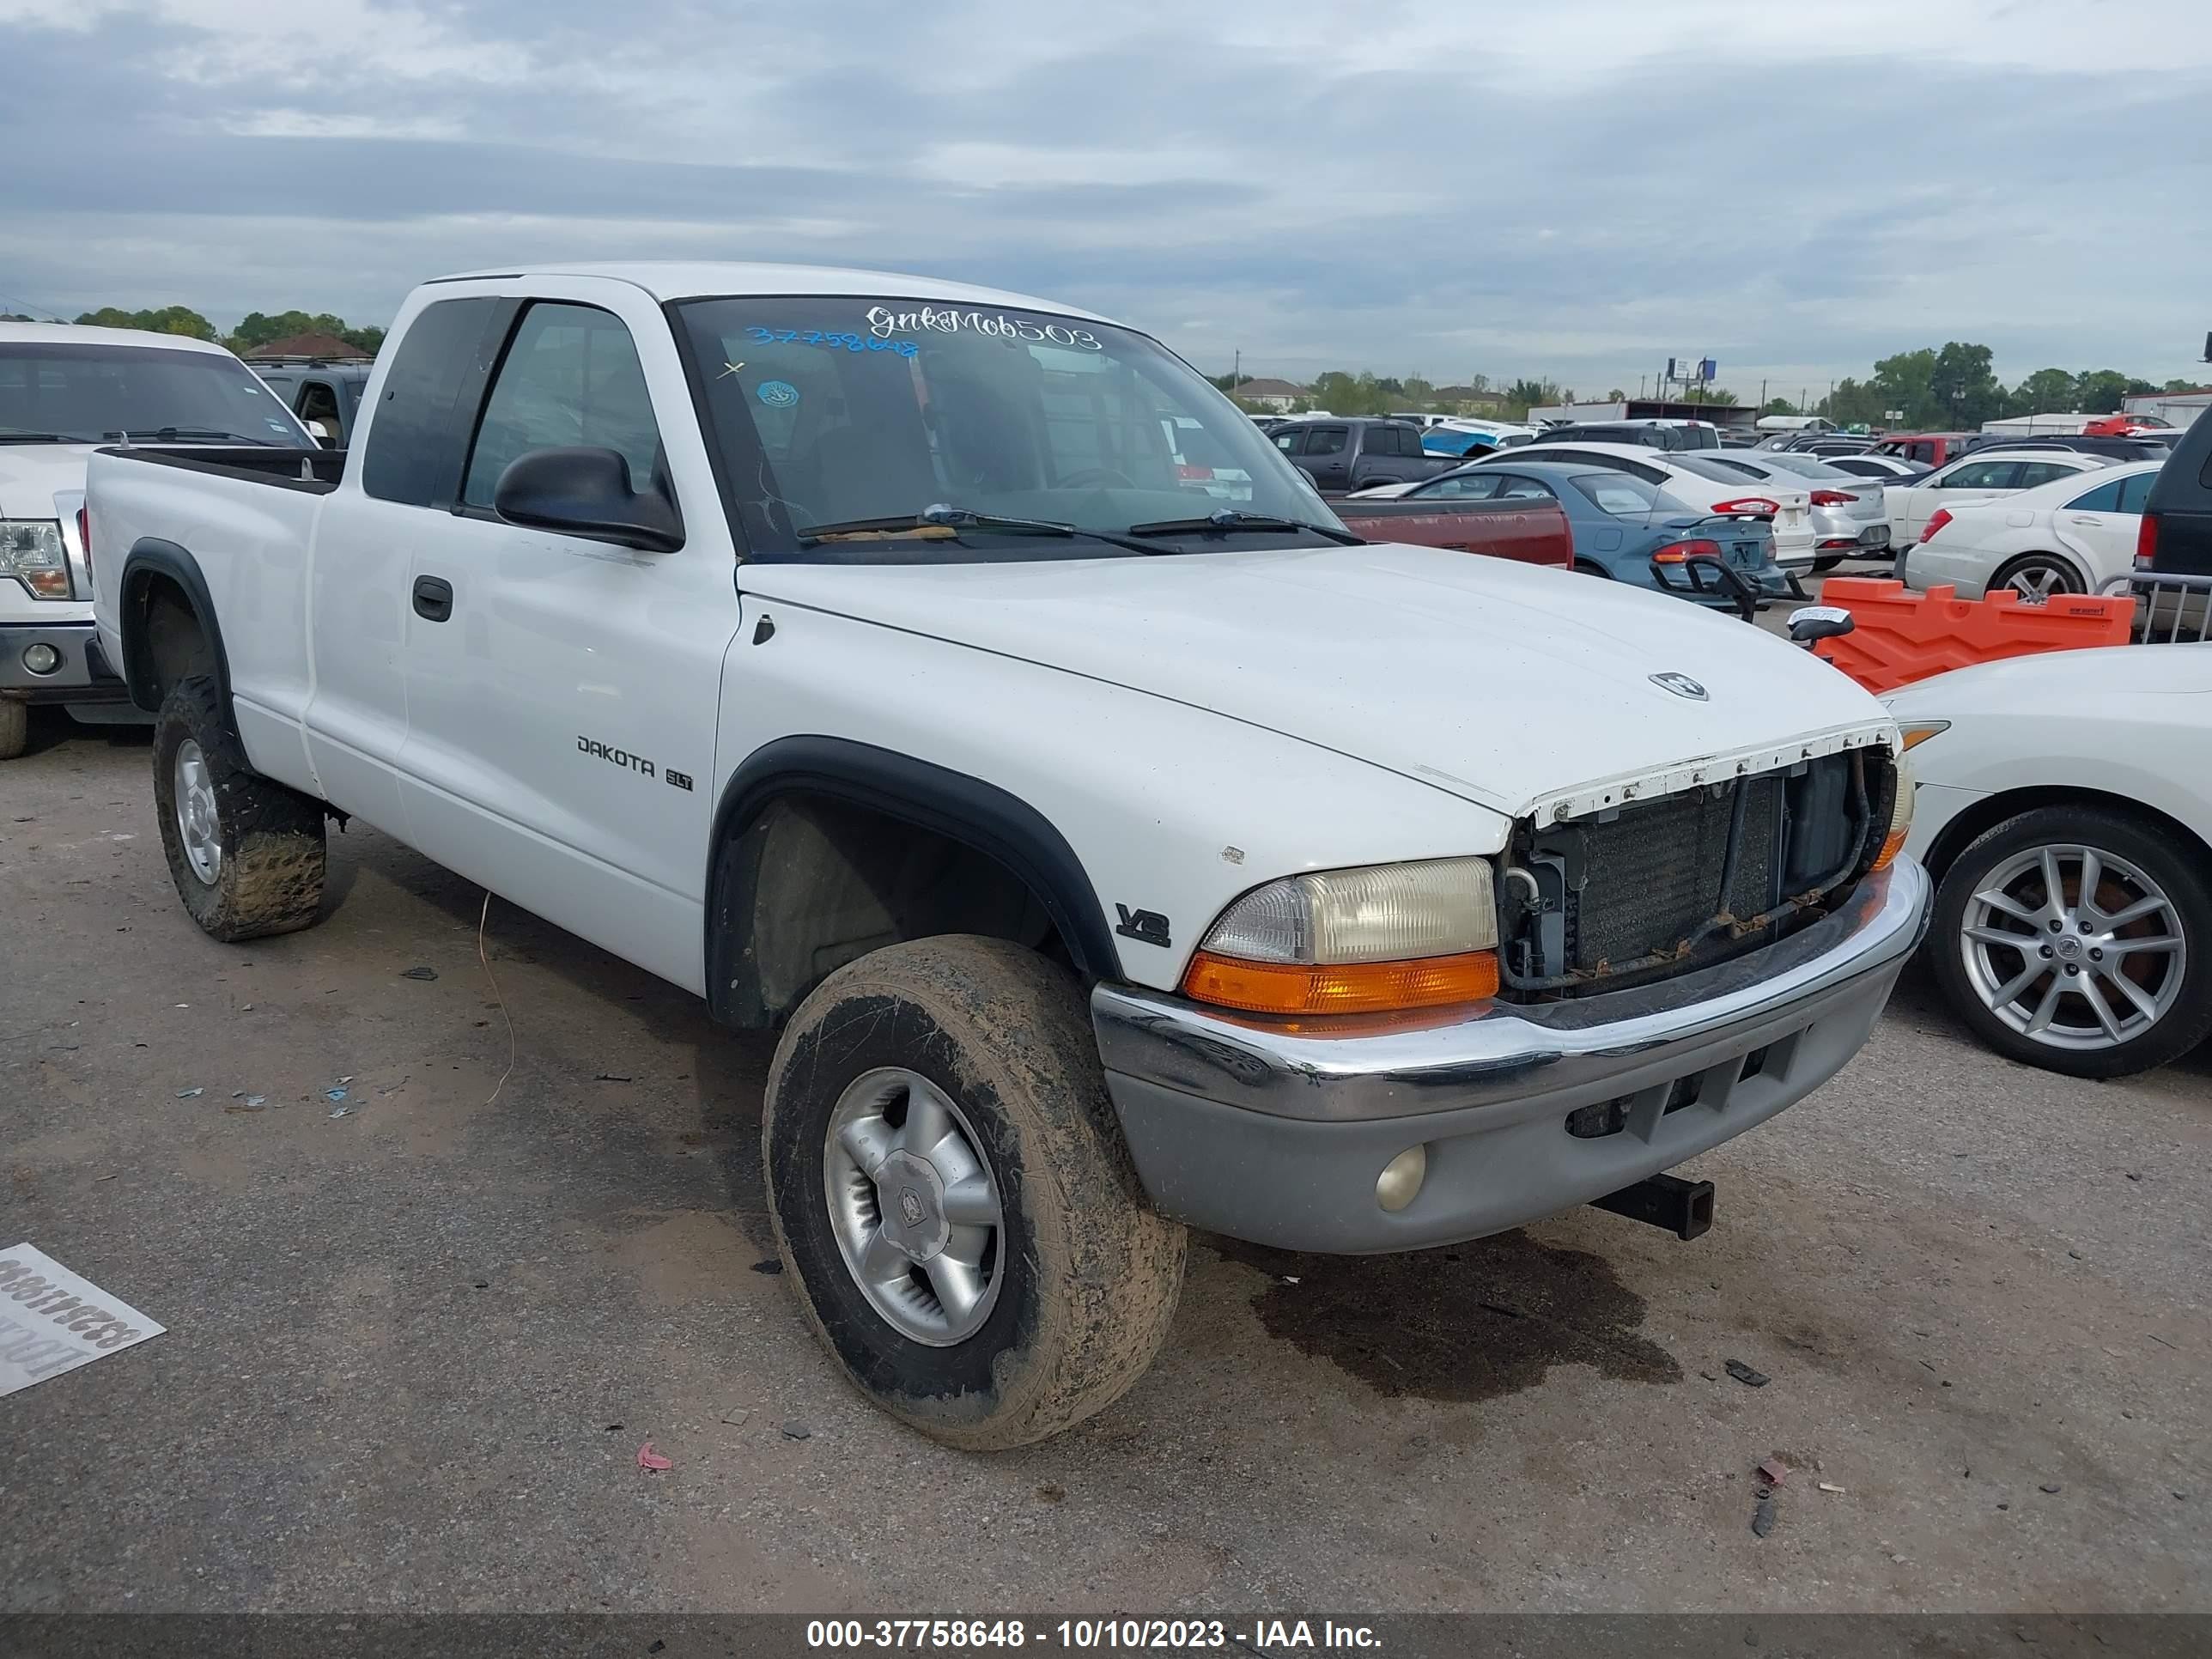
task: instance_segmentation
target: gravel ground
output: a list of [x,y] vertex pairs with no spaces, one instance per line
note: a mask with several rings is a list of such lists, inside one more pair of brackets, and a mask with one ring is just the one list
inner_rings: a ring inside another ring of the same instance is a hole
[[[2212,1054],[2144,1078],[2098,1086],[2017,1067],[1977,1050],[1911,976],[1858,1060],[1809,1101],[1692,1166],[1721,1187],[1717,1227],[1692,1244],[1588,1210],[1458,1249],[1364,1262],[1291,1256],[1200,1239],[1171,1346],[1133,1394],[1074,1434],[1017,1455],[962,1456],[902,1431],[844,1389],[772,1271],[757,1148],[764,1044],[719,1032],[690,997],[496,901],[488,930],[496,998],[477,955],[479,892],[371,830],[334,836],[330,915],[311,933],[232,948],[198,934],[173,896],[152,818],[145,740],[41,720],[34,753],[0,770],[0,1246],[25,1238],[168,1326],[168,1334],[0,1402],[0,1609],[1206,1611],[1259,1607],[1458,1609],[2202,1610],[2212,1604],[2212,1420],[2204,1276],[2212,1180]],[[1754,1465],[1788,1463],[1768,1537],[1753,1534]],[[358,1110],[334,1118],[322,1092],[343,1078]],[[648,1439],[675,1467],[648,1475],[635,1461]],[[1729,1359],[1772,1378],[1755,1389],[1731,1378]]]

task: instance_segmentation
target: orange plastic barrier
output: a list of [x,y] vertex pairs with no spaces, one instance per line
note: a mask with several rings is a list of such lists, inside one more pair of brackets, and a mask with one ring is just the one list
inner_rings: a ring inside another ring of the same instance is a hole
[[2129,641],[2136,608],[2133,596],[2055,595],[2044,604],[2031,604],[2009,590],[1975,601],[1960,600],[1949,584],[1914,593],[1898,580],[1832,578],[1820,588],[1820,602],[1848,609],[1856,619],[1852,633],[1818,642],[1814,651],[1870,691],[1880,693],[1959,666],[2054,650],[2121,645]]

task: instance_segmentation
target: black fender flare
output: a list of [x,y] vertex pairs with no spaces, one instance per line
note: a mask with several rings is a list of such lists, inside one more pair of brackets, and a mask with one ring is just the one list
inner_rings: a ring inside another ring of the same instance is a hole
[[1087,981],[1121,978],[1120,957],[1089,873],[1058,829],[1026,801],[992,783],[913,757],[854,740],[819,735],[795,735],[772,740],[753,751],[734,770],[720,795],[710,844],[705,941],[707,999],[716,1020],[747,1029],[762,1024],[760,1013],[736,988],[747,978],[745,918],[751,913],[756,872],[744,854],[745,830],[777,797],[795,793],[820,795],[874,810],[957,842],[1000,863],[1028,887],[1066,942],[1077,972]]
[[118,626],[122,636],[124,660],[120,666],[133,703],[148,713],[159,713],[161,697],[144,624],[143,592],[153,576],[159,574],[173,580],[184,593],[209,644],[223,707],[228,709],[231,695],[227,658],[216,607],[207,583],[194,556],[180,544],[156,538],[140,538],[125,557],[118,585],[120,600]]

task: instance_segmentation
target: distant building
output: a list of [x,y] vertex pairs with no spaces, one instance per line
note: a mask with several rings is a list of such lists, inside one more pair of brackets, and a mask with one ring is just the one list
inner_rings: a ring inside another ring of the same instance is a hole
[[2212,386],[2179,392],[2155,392],[2124,397],[2122,411],[2129,415],[2155,416],[2177,428],[2188,427],[2212,404]]
[[327,362],[373,362],[374,355],[336,337],[318,333],[307,333],[278,339],[242,353],[247,362],[294,359],[312,359]]
[[1308,389],[1279,379],[1262,377],[1246,380],[1237,384],[1233,395],[1243,402],[1280,413],[1288,413],[1294,404],[1310,396]]

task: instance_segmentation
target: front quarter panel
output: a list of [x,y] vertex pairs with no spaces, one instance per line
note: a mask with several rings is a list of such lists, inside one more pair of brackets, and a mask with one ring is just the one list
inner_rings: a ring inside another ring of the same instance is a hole
[[1204,933],[1229,901],[1261,883],[1301,871],[1499,851],[1510,827],[1504,817],[1431,787],[1338,753],[1189,706],[999,654],[750,595],[724,684],[715,795],[747,757],[780,738],[823,735],[874,745],[991,784],[1025,802],[1058,830],[1077,854],[1109,928],[1121,906],[1167,917],[1167,944],[1115,936],[1122,977],[1137,984],[1172,990]]

